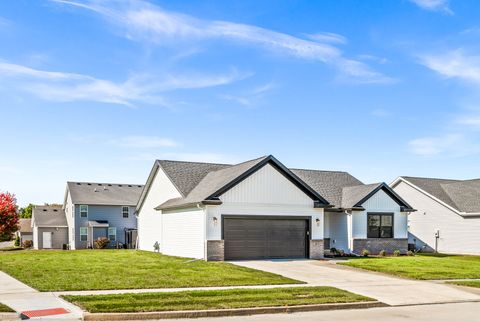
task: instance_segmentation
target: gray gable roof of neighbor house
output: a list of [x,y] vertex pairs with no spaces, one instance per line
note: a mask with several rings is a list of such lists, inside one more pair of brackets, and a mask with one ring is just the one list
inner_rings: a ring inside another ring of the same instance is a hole
[[373,183],[375,184],[361,185],[345,187],[342,190],[342,197],[341,208],[352,208],[358,206],[360,206],[359,202],[363,199],[368,195],[377,189],[383,183]]
[[476,213],[480,212],[480,179],[466,180],[441,179],[435,178],[411,177],[405,176],[400,177],[409,182],[460,212],[471,213]]
[[[159,205],[156,209],[164,209],[185,206],[203,202],[219,202],[218,197],[230,188],[266,164],[269,163],[275,167],[280,171],[293,183],[313,199],[315,206],[324,207],[329,205],[327,201],[311,187],[303,181],[292,172],[281,164],[280,162],[270,155],[261,157],[234,165],[222,165],[223,168],[216,170],[212,167],[210,172],[204,176],[186,197],[175,198],[167,201]],[[187,171],[175,170],[174,174],[188,177],[192,175]],[[172,172],[166,174],[171,178]]]
[[35,206],[32,212],[32,216],[33,224],[40,227],[44,226],[55,227],[67,227],[67,222],[64,210],[58,206]]
[[67,182],[67,187],[71,196],[73,204],[98,205],[121,205],[136,206],[143,188],[143,185],[135,184],[125,184],[103,183],[81,182]]
[[30,219],[20,218],[19,221],[18,225],[19,229],[19,232],[24,233],[32,233],[31,221],[33,221]]

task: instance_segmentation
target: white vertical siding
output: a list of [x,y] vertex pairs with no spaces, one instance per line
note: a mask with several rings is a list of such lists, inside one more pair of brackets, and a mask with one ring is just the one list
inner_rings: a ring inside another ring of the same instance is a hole
[[173,198],[180,197],[181,195],[161,168],[158,168],[158,170],[154,177],[149,190],[144,200],[144,202],[138,214],[138,219],[137,223],[138,227],[139,243],[139,247],[141,250],[154,251],[154,245],[156,242],[161,243],[161,233],[162,229],[161,225],[162,221],[162,213],[153,209],[167,200]]
[[346,213],[340,212],[328,212],[329,219],[330,241],[330,247],[336,248],[338,250],[343,250],[348,253],[348,217]]
[[363,204],[362,205],[365,209],[365,211],[354,211],[352,215],[352,237],[362,239],[367,237],[367,213],[372,212],[389,212],[394,213],[394,238],[408,238],[407,223],[407,213],[400,212],[400,206],[389,196],[382,190],[380,190]]
[[203,209],[194,208],[162,214],[162,235],[161,250],[162,254],[200,259],[204,259],[205,233],[205,215]]
[[263,167],[240,183],[235,186],[220,197],[221,200],[226,203],[257,203],[298,205],[309,206],[313,205],[313,200],[291,182],[271,165],[268,164]]
[[408,216],[409,223],[410,241],[416,240],[417,247],[421,247],[425,243],[432,251],[435,247],[435,230],[439,230],[440,237],[438,240],[438,251],[444,253],[471,254],[480,255],[480,217],[476,217],[464,218],[456,213],[420,191],[404,182],[401,182],[393,188],[398,194],[417,210]]

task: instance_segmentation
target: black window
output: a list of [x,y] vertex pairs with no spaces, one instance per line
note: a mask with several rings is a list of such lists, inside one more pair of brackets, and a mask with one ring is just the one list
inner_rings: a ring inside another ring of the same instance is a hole
[[393,238],[393,213],[381,213],[383,214],[375,213],[368,213],[368,227],[367,238]]

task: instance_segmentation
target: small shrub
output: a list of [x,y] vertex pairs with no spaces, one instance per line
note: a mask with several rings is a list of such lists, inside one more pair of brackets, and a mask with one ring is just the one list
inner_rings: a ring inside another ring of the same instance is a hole
[[379,256],[384,257],[386,256],[386,251],[385,250],[381,250],[379,253]]
[[365,249],[363,249],[361,253],[363,255],[361,256],[368,257],[370,254],[369,250]]
[[408,252],[407,250],[407,256],[415,256],[415,253],[413,251],[409,250]]
[[338,255],[342,257],[346,255],[345,254],[344,250],[338,250]]
[[14,245],[15,247],[19,247],[20,245],[20,241],[21,243],[20,237],[17,235],[15,239]]
[[395,250],[393,253],[393,256],[397,256],[396,257],[400,256],[401,252],[399,250]]
[[102,249],[106,248],[109,243],[110,242],[108,238],[104,237],[100,237],[94,241],[94,245],[96,249]]
[[334,247],[332,247],[330,248],[330,252],[332,255],[336,255],[338,252],[336,248]]
[[33,241],[31,240],[25,240],[22,245],[24,249],[25,248],[31,248],[33,245]]

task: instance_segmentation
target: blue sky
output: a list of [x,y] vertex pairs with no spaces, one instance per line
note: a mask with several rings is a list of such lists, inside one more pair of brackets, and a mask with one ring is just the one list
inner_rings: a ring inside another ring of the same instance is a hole
[[155,158],[233,163],[271,153],[289,167],[348,171],[365,182],[390,181],[400,175],[465,178],[480,177],[480,93],[480,2],[471,0],[309,1],[106,1],[98,0],[52,1],[0,1],[0,107],[3,138],[0,162],[0,190],[16,193],[20,206],[27,203],[62,202],[66,180],[144,183]]

